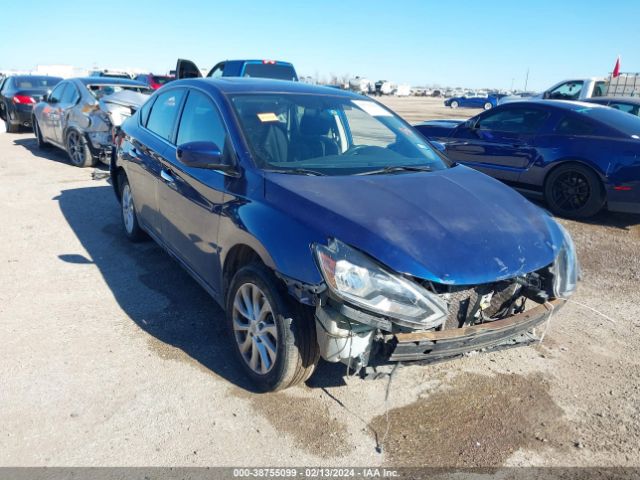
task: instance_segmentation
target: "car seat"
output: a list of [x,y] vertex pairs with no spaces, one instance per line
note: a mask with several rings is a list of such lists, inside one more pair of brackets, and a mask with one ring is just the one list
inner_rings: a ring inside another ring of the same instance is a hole
[[339,149],[337,142],[328,136],[328,135],[335,124],[334,120],[328,113],[310,109],[306,109],[300,123],[299,133],[293,143],[291,152],[292,160],[302,160],[339,154]]

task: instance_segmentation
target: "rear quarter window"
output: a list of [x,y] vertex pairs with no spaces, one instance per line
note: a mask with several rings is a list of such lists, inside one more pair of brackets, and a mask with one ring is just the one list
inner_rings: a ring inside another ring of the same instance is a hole
[[152,107],[147,121],[146,128],[166,140],[171,141],[174,128],[182,101],[185,93],[184,89],[173,89],[158,95]]
[[147,126],[147,123],[152,106],[155,100],[155,97],[149,100],[141,107],[140,112],[140,124],[145,127]]
[[565,116],[558,124],[554,130],[556,134],[567,135],[573,135],[584,136],[596,134],[597,128],[593,123],[575,116]]

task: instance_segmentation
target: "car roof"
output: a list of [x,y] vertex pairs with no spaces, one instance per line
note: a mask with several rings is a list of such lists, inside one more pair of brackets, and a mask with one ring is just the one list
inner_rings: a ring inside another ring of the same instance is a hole
[[432,126],[450,128],[454,127],[466,121],[466,119],[436,119],[432,120],[428,120],[424,121],[414,124],[414,126]]
[[97,77],[82,77],[70,79],[71,80],[76,80],[86,85],[90,84],[93,85],[122,85],[143,86],[147,86],[141,82],[128,79],[119,78],[115,77]]
[[344,90],[339,90],[334,88],[284,80],[279,80],[260,78],[221,77],[216,79],[208,78],[193,78],[178,80],[171,83],[171,87],[188,86],[198,87],[207,90],[217,91],[222,94],[263,93],[291,93],[325,95],[337,96],[354,99],[364,99],[369,98],[352,92]]
[[5,78],[12,78],[16,79],[27,78],[48,78],[62,80],[64,79],[62,77],[46,75],[32,74],[22,75],[24,74],[18,74],[16,75],[9,75]]
[[605,106],[599,104],[580,101],[560,100],[537,99],[535,100],[526,100],[508,103],[495,107],[501,109],[509,107],[514,108],[512,107],[531,105],[547,107],[569,111],[580,112],[586,109],[594,109],[605,108]]
[[278,60],[273,60],[253,59],[228,59],[219,63],[232,62],[246,62],[257,63],[274,62],[277,64],[285,65],[289,65],[292,66],[292,63],[290,62]]

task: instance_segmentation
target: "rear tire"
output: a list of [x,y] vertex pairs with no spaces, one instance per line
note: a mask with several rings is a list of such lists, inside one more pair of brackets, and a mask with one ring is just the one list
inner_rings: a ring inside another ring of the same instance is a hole
[[92,155],[86,141],[78,131],[74,130],[70,130],[67,134],[66,139],[66,149],[72,164],[80,168],[92,167],[96,165],[96,160]]
[[595,172],[586,166],[574,163],[559,166],[548,175],[544,185],[544,197],[551,211],[560,216],[576,219],[582,219],[590,217],[596,214],[603,208],[606,199],[601,181]]
[[5,117],[4,121],[5,125],[5,132],[8,133],[17,133],[19,130],[19,125],[15,125],[11,123],[9,116],[9,112],[5,110]]
[[146,235],[139,225],[137,218],[132,191],[127,178],[125,174],[121,174],[119,178],[118,183],[120,189],[121,217],[123,227],[125,234],[129,240],[135,243],[142,241],[146,239]]
[[258,391],[273,391],[285,389],[305,381],[311,376],[319,360],[319,351],[315,331],[315,320],[312,309],[297,303],[280,286],[280,282],[270,270],[262,264],[255,263],[240,268],[231,281],[226,300],[226,318],[236,357],[246,374]]
[[450,104],[451,108],[453,109],[457,109],[459,107],[459,103],[456,101],[452,101]]
[[494,107],[493,106],[490,102],[486,102],[483,107],[485,111],[490,109]]
[[42,136],[42,133],[36,119],[34,118],[33,117],[32,121],[34,133],[36,137],[37,145],[38,149],[43,149],[47,148],[51,145],[45,141]]

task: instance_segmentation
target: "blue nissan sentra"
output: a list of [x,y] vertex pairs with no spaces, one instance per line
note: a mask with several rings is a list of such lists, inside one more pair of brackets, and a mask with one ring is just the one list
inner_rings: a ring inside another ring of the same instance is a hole
[[469,351],[522,345],[534,342],[545,321],[576,289],[578,266],[574,246],[568,233],[552,217],[507,186],[483,174],[450,161],[393,112],[366,97],[329,88],[275,80],[230,78],[180,80],[162,87],[123,126],[111,165],[111,178],[120,205],[125,236],[135,242],[150,236],[167,250],[223,307],[237,359],[258,390],[284,389],[308,379],[320,359],[345,363],[350,369],[364,374],[399,361],[431,361],[458,356]]

